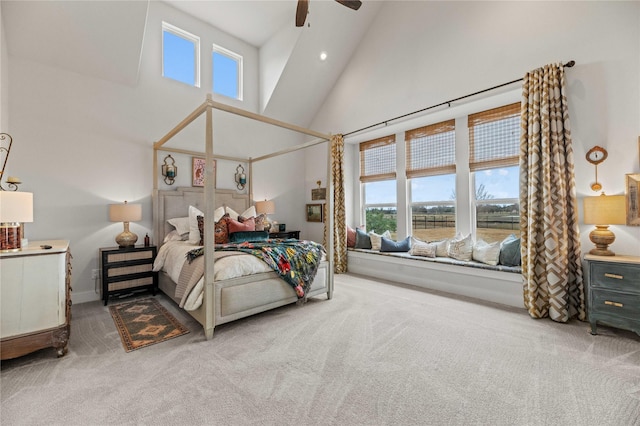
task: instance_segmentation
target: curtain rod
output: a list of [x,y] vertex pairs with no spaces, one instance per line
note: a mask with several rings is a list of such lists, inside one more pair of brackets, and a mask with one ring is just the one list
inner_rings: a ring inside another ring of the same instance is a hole
[[[343,134],[343,137],[347,137],[353,134],[381,125],[386,125],[390,122],[416,114],[441,106],[446,105],[450,107],[452,102],[454,102],[500,88],[523,80],[525,78],[520,78],[515,80],[466,95],[447,101],[405,114],[356,130]],[[570,68],[575,65],[575,60],[571,60],[562,66],[564,67]]]

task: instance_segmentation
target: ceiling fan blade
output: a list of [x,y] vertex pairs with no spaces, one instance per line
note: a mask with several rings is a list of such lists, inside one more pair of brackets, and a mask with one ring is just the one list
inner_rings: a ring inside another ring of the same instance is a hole
[[307,16],[309,5],[309,0],[298,0],[296,12],[296,27],[302,27],[304,24]]
[[335,0],[339,3],[349,8],[354,10],[358,10],[361,6],[362,2],[358,0]]

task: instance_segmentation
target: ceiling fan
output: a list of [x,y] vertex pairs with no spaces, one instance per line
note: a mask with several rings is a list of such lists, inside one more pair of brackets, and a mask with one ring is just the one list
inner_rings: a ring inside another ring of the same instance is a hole
[[[309,0],[298,0],[296,14],[296,27],[301,27],[304,25],[308,12],[309,4]],[[334,0],[339,3],[349,8],[354,10],[358,10],[362,4],[362,2],[358,0]]]

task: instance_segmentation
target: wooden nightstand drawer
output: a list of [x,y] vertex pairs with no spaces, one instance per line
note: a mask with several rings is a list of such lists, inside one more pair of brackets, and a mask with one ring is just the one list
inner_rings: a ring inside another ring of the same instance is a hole
[[598,262],[594,262],[591,268],[590,285],[595,288],[605,288],[635,292],[640,294],[640,270],[637,266],[606,263]]
[[632,319],[640,317],[640,295],[634,295],[626,293],[622,293],[592,289],[592,304],[591,309],[603,314],[610,314]]

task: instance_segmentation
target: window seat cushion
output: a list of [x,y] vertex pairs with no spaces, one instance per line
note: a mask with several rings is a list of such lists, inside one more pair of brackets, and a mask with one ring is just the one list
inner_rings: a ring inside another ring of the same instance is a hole
[[349,251],[381,256],[389,256],[426,262],[432,262],[483,269],[497,271],[515,273],[521,273],[522,270],[520,266],[490,265],[472,260],[470,261],[464,261],[455,259],[448,257],[432,257],[414,256],[404,252],[381,252],[376,250],[353,248],[348,248]]

